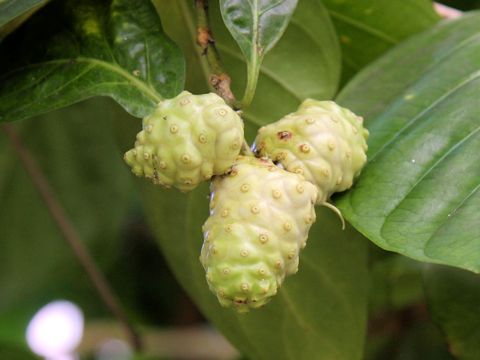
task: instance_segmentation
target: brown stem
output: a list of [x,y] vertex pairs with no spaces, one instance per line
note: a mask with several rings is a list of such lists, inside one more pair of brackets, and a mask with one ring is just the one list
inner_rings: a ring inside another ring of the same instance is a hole
[[202,55],[206,57],[210,72],[209,80],[210,84],[218,95],[222,97],[225,101],[235,109],[238,109],[238,103],[231,89],[231,78],[223,68],[218,51],[215,45],[215,41],[209,24],[208,11],[208,0],[195,0],[197,19],[197,42],[202,51]]
[[92,258],[73,224],[68,217],[65,210],[57,199],[46,177],[37,163],[29,151],[22,142],[19,135],[13,126],[9,124],[5,124],[1,127],[10,142],[14,151],[20,160],[29,176],[34,186],[39,193],[56,224],[63,236],[88,275],[90,279],[106,306],[122,325],[126,334],[136,351],[141,351],[141,340],[139,335],[125,313],[121,305],[105,277]]

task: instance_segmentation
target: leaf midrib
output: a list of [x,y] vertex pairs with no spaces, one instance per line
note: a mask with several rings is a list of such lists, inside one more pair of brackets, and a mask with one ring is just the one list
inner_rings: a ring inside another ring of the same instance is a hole
[[[101,60],[95,58],[85,57],[80,57],[64,59],[59,59],[47,61],[29,65],[26,67],[39,67],[39,66],[60,64],[61,65],[70,63],[74,62],[92,64],[103,68],[107,70],[115,73],[126,79],[130,83],[157,103],[161,102],[163,98],[155,89],[148,84],[140,80],[136,77],[124,69],[120,67]],[[22,68],[14,70],[19,72]]]
[[156,90],[127,71],[120,67],[115,66],[107,62],[98,59],[85,57],[78,57],[76,60],[80,62],[88,62],[92,63],[123,76],[125,78],[139,89],[149,96],[158,103],[164,99]]

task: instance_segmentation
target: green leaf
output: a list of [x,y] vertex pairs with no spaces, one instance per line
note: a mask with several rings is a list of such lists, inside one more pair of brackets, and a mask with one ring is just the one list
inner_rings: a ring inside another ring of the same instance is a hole
[[[35,158],[48,179],[60,203],[103,270],[108,270],[118,253],[118,245],[132,191],[131,175],[120,156],[112,135],[112,124],[108,105],[101,99],[96,99],[20,123],[18,128],[25,146]],[[18,159],[4,133],[0,132],[0,246],[0,313],[10,313],[13,307],[39,306],[51,300],[53,296],[73,297],[85,309],[104,309],[101,303],[70,248],[59,231],[44,203]]]
[[254,95],[261,64],[266,53],[269,52],[278,41],[284,32],[299,0],[220,0],[220,5],[223,21],[237,43],[247,61],[247,84],[243,103],[249,105]]
[[[295,111],[301,101],[308,97],[320,99],[331,99],[337,91],[340,73],[340,51],[335,32],[328,15],[320,0],[300,1],[283,36],[265,59],[261,67],[257,93],[252,105],[244,112],[244,116],[250,125],[260,126],[279,119],[289,112]],[[195,28],[192,8],[188,1],[160,1],[155,1],[167,33],[179,44],[188,60],[187,89],[199,92],[207,91],[208,73],[195,42]],[[216,2],[209,2],[215,40],[228,73],[232,78],[232,89],[239,95],[246,85],[245,61],[239,52],[236,43],[225,28],[222,21],[219,7]],[[250,133],[254,133],[255,129],[249,129]]]
[[48,0],[0,0],[0,41],[10,33],[12,32],[31,16],[48,2]]
[[[177,48],[164,34],[158,17],[149,0],[115,0],[111,1],[73,0],[52,3],[39,12],[20,30],[0,45],[0,52],[7,55],[0,63],[3,73],[0,77],[0,121],[11,121],[26,118],[71,104],[96,95],[110,96],[123,106],[131,114],[141,117],[149,113],[162,98],[173,96],[183,88],[184,65],[182,56]],[[58,21],[51,20],[60,18],[65,14],[65,19]]]
[[382,248],[400,253],[418,260],[451,265],[480,272],[480,230],[478,226],[480,162],[480,134],[478,104],[480,93],[480,13],[475,12],[454,21],[446,22],[406,42],[360,73],[338,97],[340,102],[366,118],[371,135],[369,141],[368,164],[354,188],[341,198],[338,204],[346,217],[357,229]]
[[12,346],[9,344],[0,343],[0,358],[2,359],[15,360],[39,360],[37,359],[39,358],[29,351],[20,347],[16,347]]
[[450,351],[456,358],[464,360],[474,360],[480,358],[480,309],[479,305],[480,301],[480,276],[462,270],[436,265],[427,267],[424,273],[424,278],[430,314],[433,320],[441,329],[446,336],[449,346]]
[[366,300],[367,284],[365,240],[353,230],[341,231],[339,222],[335,215],[325,210],[318,209],[318,219],[310,234],[307,247],[301,255],[299,273],[287,279],[284,285],[275,298],[264,308],[240,316],[231,309],[222,309],[216,298],[208,289],[204,271],[198,259],[202,242],[202,225],[208,215],[208,190],[206,185],[187,196],[174,191],[164,191],[143,182],[143,199],[152,228],[167,259],[176,276],[203,312],[242,353],[253,359],[361,359],[366,319]]
[[422,278],[422,264],[418,262],[397,254],[388,253],[389,255],[382,259],[376,261],[371,265],[370,272],[370,282],[369,303],[370,313],[376,315],[381,312],[392,311],[399,310],[423,301],[424,297]]
[[250,1],[246,0],[220,0],[220,5],[223,21],[238,44],[247,61],[253,62],[262,57],[273,48],[283,34],[294,11],[298,0],[269,0],[265,1],[255,0]]
[[49,1],[47,0],[0,0],[0,28],[4,26],[8,23],[15,19],[32,11],[37,8],[39,8]]
[[439,20],[439,16],[435,13],[431,0],[412,0],[396,1],[374,0],[322,0],[327,8],[338,32],[342,48],[343,80],[346,81],[362,68],[405,39],[432,26]]

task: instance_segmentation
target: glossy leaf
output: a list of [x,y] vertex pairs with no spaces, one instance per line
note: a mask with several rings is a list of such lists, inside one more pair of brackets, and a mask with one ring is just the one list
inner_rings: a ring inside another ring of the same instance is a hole
[[95,95],[111,96],[132,114],[139,117],[146,115],[164,97],[173,96],[183,88],[184,61],[178,49],[164,34],[158,17],[149,0],[115,0],[111,1],[73,0],[53,3],[40,11],[20,30],[0,45],[0,53],[7,54],[0,62],[2,73],[0,77],[0,121],[11,121],[26,118],[71,104]]
[[7,35],[12,32],[26,20],[49,1],[47,0],[0,0],[0,41]]
[[270,51],[282,35],[295,8],[298,0],[255,0],[251,1],[245,0],[220,0],[220,7],[224,23],[238,44],[246,59],[251,59],[254,57],[260,58]]
[[[244,113],[244,117],[250,126],[249,133],[254,133],[256,127],[279,119],[289,112],[295,111],[301,101],[306,98],[329,99],[336,93],[340,74],[340,51],[334,29],[327,12],[320,0],[312,0],[299,2],[284,34],[262,64],[256,96],[252,104]],[[187,88],[198,92],[207,91],[207,83],[208,71],[202,61],[195,42],[195,18],[189,1],[164,0],[155,2],[167,32],[179,45],[188,59]],[[232,79],[232,88],[237,95],[241,93],[246,85],[245,61],[238,51],[238,46],[223,25],[219,7],[215,2],[210,2],[210,8],[215,41],[227,70]]]
[[418,260],[452,265],[478,272],[480,268],[480,229],[477,225],[480,206],[479,180],[480,174],[480,127],[478,105],[480,94],[480,13],[473,13],[454,21],[446,22],[408,41],[367,68],[354,79],[339,96],[339,101],[367,119],[366,123],[371,133],[368,156],[369,162],[353,190],[349,191],[338,203],[347,219],[360,231],[382,248],[400,253]]
[[223,20],[226,26],[239,46],[247,62],[247,84],[243,101],[249,105],[253,98],[260,69],[261,64],[266,53],[270,51],[280,38],[284,32],[295,8],[298,0],[220,0],[220,7]]
[[433,321],[437,323],[445,335],[451,352],[458,359],[467,360],[472,360],[480,358],[480,333],[478,329],[480,328],[480,276],[461,270],[437,265],[428,267],[425,272],[424,276],[427,299],[429,306],[429,311]]
[[[102,269],[107,271],[118,252],[118,245],[132,190],[131,175],[118,153],[112,134],[110,113],[104,100],[96,99],[20,123],[16,128],[21,134],[25,147],[31,152],[46,175],[59,201]],[[38,307],[51,300],[53,295],[67,297],[75,295],[75,301],[80,302],[82,307],[88,309],[95,301],[98,309],[103,307],[87,278],[79,264],[72,251],[63,238],[46,207],[2,131],[0,131],[0,246],[0,315],[10,314],[13,307],[25,309],[33,304]],[[13,333],[12,327],[6,330]]]
[[45,4],[48,0],[0,0],[0,27],[2,27],[11,21],[31,11],[36,8],[41,6]]
[[410,0],[396,1],[374,0],[323,0],[336,27],[342,48],[343,79],[347,80],[362,68],[405,39],[432,26],[439,20],[439,16],[435,13],[431,0]]

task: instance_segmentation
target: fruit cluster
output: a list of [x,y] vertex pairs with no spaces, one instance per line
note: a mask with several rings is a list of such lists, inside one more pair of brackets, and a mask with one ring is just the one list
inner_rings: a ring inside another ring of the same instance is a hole
[[136,175],[151,179],[156,184],[176,187],[182,191],[192,190],[202,181],[211,179],[210,216],[203,226],[204,240],[200,260],[205,270],[208,285],[223,306],[234,307],[239,313],[265,305],[277,291],[286,276],[298,272],[299,253],[306,245],[309,230],[316,218],[314,204],[326,204],[332,194],[350,188],[366,162],[366,156],[368,131],[363,127],[363,119],[330,101],[305,100],[297,111],[276,122],[260,128],[253,149],[256,157],[240,155],[243,141],[243,124],[241,118],[216,94],[193,95],[185,91],[175,98],[163,101],[154,112],[143,120],[143,129],[137,136],[136,146],[125,154],[125,159]]

